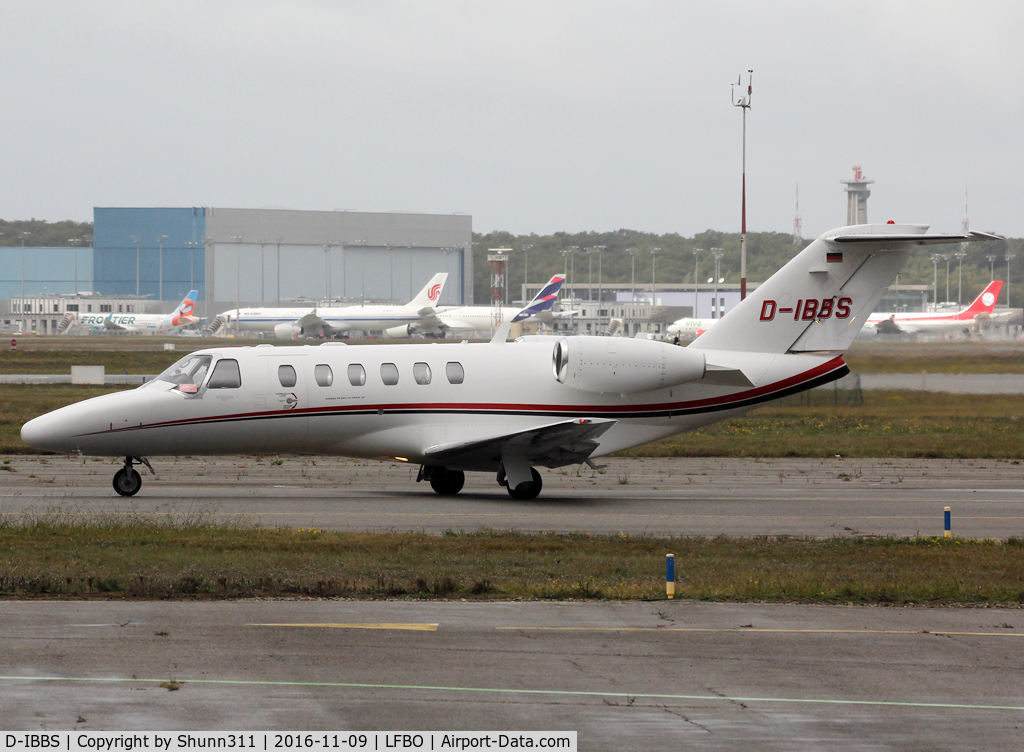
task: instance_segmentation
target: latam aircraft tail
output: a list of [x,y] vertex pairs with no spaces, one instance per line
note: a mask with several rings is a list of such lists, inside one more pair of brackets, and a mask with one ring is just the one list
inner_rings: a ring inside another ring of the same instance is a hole
[[998,299],[1003,283],[1000,279],[990,283],[985,289],[972,303],[969,307],[962,311],[958,318],[969,320],[980,314],[991,314]]
[[431,279],[409,303],[404,308],[417,309],[432,308],[436,305],[440,298],[441,293],[448,277],[448,273],[437,273]]
[[827,351],[841,351],[848,347],[916,246],[1000,239],[995,235],[973,232],[966,235],[925,235],[928,225],[883,224],[841,227],[821,235],[699,338],[689,347],[705,350],[723,350],[774,353]]
[[564,275],[555,275],[548,282],[528,305],[518,312],[512,319],[512,324],[541,312],[550,310],[557,299],[558,293],[565,279]]

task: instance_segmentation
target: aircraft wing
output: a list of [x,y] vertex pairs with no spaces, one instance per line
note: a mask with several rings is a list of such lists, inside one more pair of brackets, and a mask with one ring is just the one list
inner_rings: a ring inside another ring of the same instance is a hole
[[905,329],[901,328],[894,317],[891,317],[875,322],[874,326],[879,333],[889,334],[904,333]]
[[519,431],[466,441],[437,445],[426,449],[425,456],[428,462],[435,461],[450,466],[476,466],[500,463],[505,455],[514,454],[522,457],[532,466],[538,465],[551,468],[584,463],[598,446],[597,439],[617,422],[610,419],[585,418],[568,420]]
[[299,319],[295,323],[295,325],[304,329],[308,327],[322,327],[330,331],[331,328],[324,319],[318,315],[315,309]]
[[116,331],[126,331],[128,328],[114,323],[109,316],[108,318],[104,319],[104,328],[109,330]]

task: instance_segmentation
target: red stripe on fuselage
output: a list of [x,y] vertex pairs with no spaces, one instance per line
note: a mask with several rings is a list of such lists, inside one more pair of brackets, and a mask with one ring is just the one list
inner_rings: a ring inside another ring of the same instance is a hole
[[589,417],[609,417],[625,413],[657,413],[691,411],[706,409],[726,409],[729,404],[740,404],[774,392],[785,390],[846,366],[841,355],[798,375],[764,386],[709,399],[667,403],[616,405],[558,405],[491,403],[415,403],[367,404],[253,412],[198,417],[125,427],[82,435],[97,435],[150,428],[177,426],[283,416],[361,413],[383,411],[422,412],[426,413],[441,412],[521,413],[585,415]]

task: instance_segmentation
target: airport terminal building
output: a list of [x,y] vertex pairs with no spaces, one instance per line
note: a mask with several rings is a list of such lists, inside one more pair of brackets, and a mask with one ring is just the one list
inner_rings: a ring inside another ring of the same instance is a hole
[[225,310],[240,306],[287,305],[295,302],[356,304],[360,301],[406,303],[437,271],[450,274],[439,303],[465,306],[473,303],[472,220],[470,215],[212,208],[134,208],[98,207],[94,209],[94,235],[92,248],[0,248],[0,300],[10,301],[0,313],[14,330],[55,333],[57,319],[69,306],[88,305],[99,298],[141,310],[168,311],[192,289],[199,291],[199,315],[210,318]]

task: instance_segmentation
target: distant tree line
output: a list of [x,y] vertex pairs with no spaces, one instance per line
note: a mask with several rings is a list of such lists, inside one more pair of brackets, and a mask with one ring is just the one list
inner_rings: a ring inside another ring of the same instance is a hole
[[92,244],[93,226],[91,222],[76,222],[68,220],[51,223],[43,220],[0,220],[0,246],[21,246],[24,239],[24,246],[35,247],[62,247],[78,245],[85,246]]
[[[708,230],[688,238],[675,233],[661,235],[623,229],[611,232],[557,233],[547,235],[516,235],[506,232],[474,233],[474,296],[479,305],[490,301],[488,250],[497,247],[511,248],[508,274],[510,298],[518,301],[524,277],[524,263],[528,263],[529,282],[538,283],[564,271],[568,257],[561,253],[571,248],[576,285],[588,283],[588,248],[594,249],[589,255],[594,285],[598,282],[598,250],[600,246],[602,278],[605,283],[628,284],[631,278],[631,248],[635,255],[635,284],[638,291],[650,288],[652,281],[652,256],[656,258],[657,284],[692,284],[694,277],[694,249],[705,249],[699,254],[698,279],[703,284],[713,277],[714,261],[711,249],[721,248],[720,275],[728,283],[738,283],[740,263],[739,234]],[[1008,239],[1003,241],[967,244],[962,267],[963,278],[961,298],[965,306],[982,291],[992,278],[1005,280],[1007,272],[1006,254],[1016,255],[1010,262],[1011,306],[1024,306],[1024,239]],[[747,276],[749,282],[763,282],[812,241],[807,239],[795,246],[792,235],[781,233],[747,233]],[[961,250],[959,245],[925,247],[913,254],[899,278],[900,284],[933,285],[935,267],[931,259],[931,253],[949,254],[949,300],[955,303],[958,295],[959,261],[954,254]],[[946,260],[940,259],[938,265],[938,303],[946,301]],[[1006,303],[1005,285],[998,303]],[[990,267],[989,255],[994,257]]]

